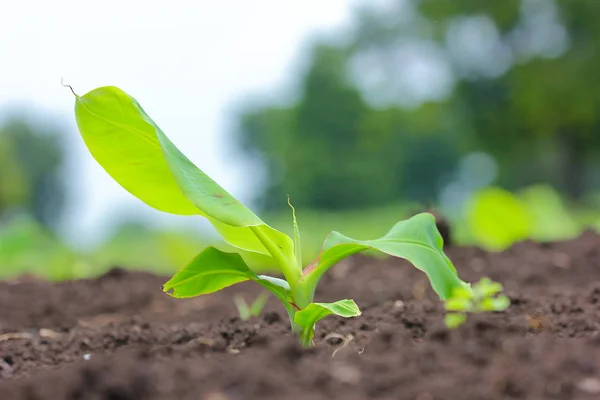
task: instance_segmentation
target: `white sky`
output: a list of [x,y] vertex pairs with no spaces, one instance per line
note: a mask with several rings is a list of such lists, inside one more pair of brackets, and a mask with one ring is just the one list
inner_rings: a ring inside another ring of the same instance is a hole
[[229,161],[231,148],[226,141],[228,114],[232,104],[250,94],[277,88],[292,81],[304,42],[316,33],[342,26],[349,18],[351,0],[311,0],[295,1],[273,0],[170,0],[104,0],[100,2],[65,0],[0,0],[0,115],[7,105],[20,104],[51,112],[64,120],[70,134],[68,169],[72,177],[71,205],[67,227],[68,236],[80,243],[90,242],[117,217],[114,210],[125,209],[132,213],[142,213],[164,224],[199,224],[199,219],[168,216],[150,209],[122,189],[96,164],[85,148],[77,132],[73,115],[74,99],[68,91],[59,85],[62,76],[80,95],[98,86],[115,85],[137,98],[151,116],[181,149],[207,173],[240,198],[247,198],[250,189],[241,164]]

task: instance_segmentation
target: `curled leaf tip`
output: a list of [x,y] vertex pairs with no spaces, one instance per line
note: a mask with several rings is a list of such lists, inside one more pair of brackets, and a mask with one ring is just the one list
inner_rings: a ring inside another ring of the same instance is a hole
[[79,97],[75,92],[72,86],[64,83],[64,80],[61,76],[61,86],[68,88],[69,88],[73,95],[78,98]]

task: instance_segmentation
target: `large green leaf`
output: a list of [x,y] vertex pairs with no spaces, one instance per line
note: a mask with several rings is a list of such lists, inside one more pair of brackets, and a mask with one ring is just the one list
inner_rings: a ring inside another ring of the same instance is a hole
[[[99,163],[121,186],[147,204],[159,210],[170,213],[184,215],[198,214],[207,218],[227,242],[239,248],[264,254],[270,254],[270,250],[280,251],[285,259],[293,257],[293,242],[288,236],[270,227],[198,168],[184,155],[177,148],[146,113],[135,99],[116,87],[101,87],[76,98],[75,113],[79,130],[90,152]],[[272,249],[267,249],[257,234],[272,243]]]
[[305,297],[311,297],[321,276],[338,261],[352,254],[369,249],[374,249],[393,256],[403,258],[409,261],[417,268],[425,272],[429,279],[433,288],[443,301],[451,296],[453,288],[468,285],[459,279],[455,269],[450,260],[443,252],[443,240],[436,227],[433,215],[426,213],[421,213],[407,220],[399,222],[382,238],[373,240],[356,240],[345,236],[337,232],[332,232],[324,244],[324,249],[316,263],[306,269],[302,278],[305,282],[308,292]]
[[239,254],[223,252],[213,247],[208,247],[177,273],[164,285],[162,290],[177,298],[188,298],[215,292],[237,283],[253,280],[269,290],[288,307],[291,301],[290,288],[286,281],[276,278],[256,275],[246,264]]

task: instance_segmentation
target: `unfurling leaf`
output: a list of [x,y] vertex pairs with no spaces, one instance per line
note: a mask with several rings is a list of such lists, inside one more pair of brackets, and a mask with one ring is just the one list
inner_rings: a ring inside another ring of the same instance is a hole
[[301,240],[299,226],[297,222],[295,209],[291,203],[289,196],[288,197],[288,204],[292,210],[293,227],[294,235],[294,251],[297,262],[299,266],[303,266],[302,259],[302,255]]

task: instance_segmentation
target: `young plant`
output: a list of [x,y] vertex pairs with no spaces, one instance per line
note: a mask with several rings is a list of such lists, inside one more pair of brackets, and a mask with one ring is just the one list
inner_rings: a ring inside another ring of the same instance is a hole
[[233,300],[236,307],[241,320],[246,321],[253,317],[259,316],[262,311],[268,300],[268,292],[264,291],[259,294],[251,305],[248,305],[243,296],[244,295],[238,295],[234,296]]
[[[334,314],[343,317],[353,317],[361,314],[354,301],[346,299],[331,303],[314,302],[315,290],[320,279],[331,267],[344,258],[365,250],[375,250],[407,260],[426,274],[434,290],[443,301],[450,299],[457,290],[461,293],[472,293],[470,285],[460,280],[452,263],[442,250],[443,242],[431,214],[423,213],[395,224],[385,236],[372,240],[356,240],[333,231],[326,239],[321,252],[317,259],[304,268],[301,260],[300,231],[292,208],[294,239],[269,226],[192,163],[168,138],[134,98],[117,87],[100,87],[82,96],[76,95],[75,114],[79,130],[91,154],[107,172],[125,189],[145,203],[161,211],[182,215],[200,215],[210,222],[225,241],[242,250],[259,253],[271,257],[284,279],[257,274],[247,265],[239,254],[223,252],[213,247],[207,247],[162,286],[164,291],[177,298],[186,298],[212,293],[237,283],[251,280],[269,290],[280,300],[288,314],[292,329],[304,346],[312,346],[315,324],[324,317]],[[507,306],[503,304],[495,304],[494,310],[501,310]]]
[[508,297],[500,294],[503,288],[501,284],[490,280],[489,278],[482,278],[478,283],[474,284],[470,290],[463,287],[457,287],[453,289],[452,296],[444,303],[445,309],[450,312],[446,314],[445,319],[446,326],[450,328],[456,328],[466,321],[467,313],[476,313],[501,310],[507,309],[511,302]]

